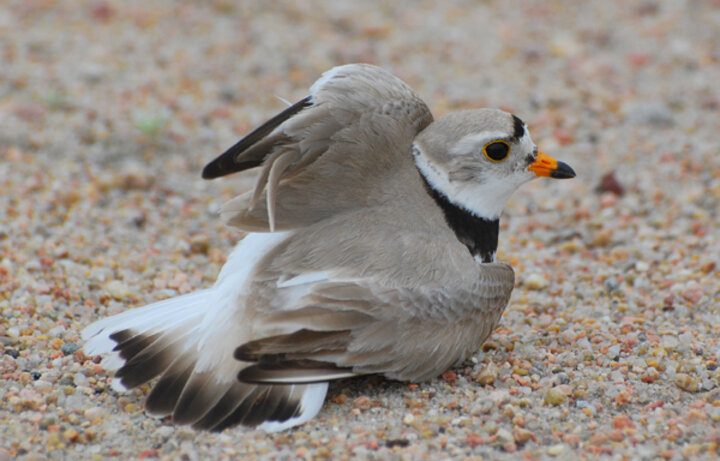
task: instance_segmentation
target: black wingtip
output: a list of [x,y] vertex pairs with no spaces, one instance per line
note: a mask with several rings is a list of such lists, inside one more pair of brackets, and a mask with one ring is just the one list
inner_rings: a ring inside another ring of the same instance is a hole
[[284,122],[305,108],[312,105],[311,96],[307,96],[275,116],[253,131],[212,161],[205,166],[202,172],[202,179],[213,179],[241,171],[259,166],[263,163],[264,158],[258,159],[251,159],[239,160],[243,153],[249,148],[270,134],[276,128]]
[[220,169],[215,161],[213,161],[205,166],[202,171],[202,178],[207,180],[216,178],[221,176],[222,174]]
[[214,179],[218,176],[219,172],[215,164],[214,163],[210,163],[205,166],[202,171],[202,179]]
[[204,167],[202,171],[202,179],[213,179],[237,172],[256,167],[262,164],[262,161],[235,162],[235,148],[233,147]]

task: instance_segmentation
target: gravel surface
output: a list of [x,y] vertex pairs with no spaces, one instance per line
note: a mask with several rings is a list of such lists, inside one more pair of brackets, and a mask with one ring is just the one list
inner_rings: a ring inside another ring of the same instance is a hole
[[[666,0],[574,2],[570,1],[484,2],[302,2],[6,0],[0,8],[0,459],[415,459],[716,459],[720,447],[720,215],[720,3],[716,0]],[[95,319],[212,284],[231,247],[243,236],[221,224],[215,214],[222,203],[251,185],[252,174],[209,182],[198,177],[202,166],[284,105],[275,96],[297,101],[324,69],[357,60],[385,66],[417,89],[437,115],[455,109],[489,106],[511,110],[526,121],[542,150],[572,165],[579,177],[568,181],[536,180],[513,195],[501,223],[499,258],[513,264],[519,281],[500,327],[474,359],[428,383],[411,385],[370,377],[334,383],[319,417],[299,428],[278,435],[238,428],[216,434],[197,432],[143,414],[145,387],[119,396],[95,358],[82,355],[79,331]]]

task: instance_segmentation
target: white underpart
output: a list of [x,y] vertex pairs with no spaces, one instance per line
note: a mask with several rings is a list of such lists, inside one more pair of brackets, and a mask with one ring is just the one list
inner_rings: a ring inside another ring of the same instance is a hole
[[283,422],[271,421],[265,422],[257,427],[261,429],[272,432],[278,432],[306,422],[315,417],[323,405],[328,388],[328,382],[309,384],[307,389],[304,393],[301,399],[301,407],[300,414]]

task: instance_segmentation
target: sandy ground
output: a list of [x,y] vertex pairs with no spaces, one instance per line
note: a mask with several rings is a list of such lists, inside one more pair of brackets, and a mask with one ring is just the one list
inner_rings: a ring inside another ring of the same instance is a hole
[[[716,459],[720,444],[720,267],[720,63],[720,3],[716,1],[567,1],[490,2],[302,2],[6,0],[0,8],[0,459],[434,459]],[[274,97],[299,100],[322,71],[339,64],[362,61],[385,66],[416,88],[437,115],[461,108],[491,106],[513,111],[527,121],[540,148],[574,167],[579,177],[569,181],[536,180],[516,193],[502,217],[499,258],[513,263],[519,281],[499,329],[472,361],[428,383],[409,385],[371,377],[334,383],[317,419],[280,435],[238,428],[219,434],[196,432],[143,414],[144,388],[120,396],[109,388],[109,374],[80,351],[80,329],[102,316],[210,285],[232,247],[243,235],[224,227],[215,216],[220,204],[251,185],[252,174],[208,182],[198,176],[203,165],[284,105]]]

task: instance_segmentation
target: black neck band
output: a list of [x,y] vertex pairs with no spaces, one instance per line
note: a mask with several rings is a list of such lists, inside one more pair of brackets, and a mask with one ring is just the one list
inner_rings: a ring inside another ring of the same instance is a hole
[[419,172],[430,195],[442,210],[449,226],[455,233],[459,241],[466,246],[472,255],[481,259],[483,263],[493,262],[498,243],[499,227],[499,219],[490,220],[476,216],[468,210],[452,203],[446,196],[431,186],[423,174]]

